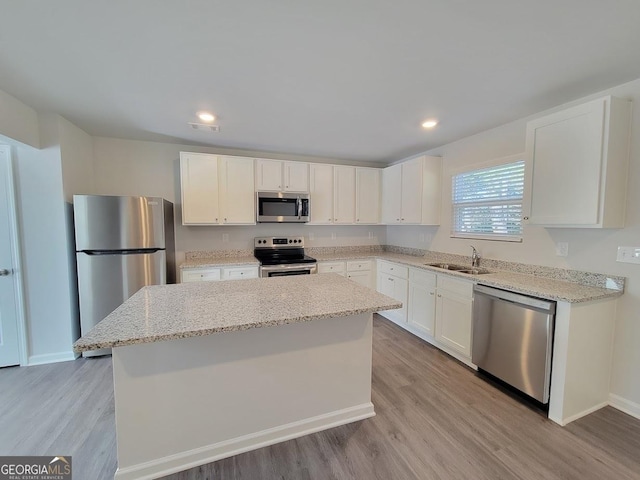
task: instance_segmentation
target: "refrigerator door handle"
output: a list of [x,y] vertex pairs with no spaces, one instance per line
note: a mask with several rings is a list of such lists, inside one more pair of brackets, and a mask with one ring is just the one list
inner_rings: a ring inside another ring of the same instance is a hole
[[151,249],[140,249],[118,250],[85,250],[78,252],[90,255],[129,255],[148,254],[152,254],[159,251],[164,250],[160,248],[155,248]]

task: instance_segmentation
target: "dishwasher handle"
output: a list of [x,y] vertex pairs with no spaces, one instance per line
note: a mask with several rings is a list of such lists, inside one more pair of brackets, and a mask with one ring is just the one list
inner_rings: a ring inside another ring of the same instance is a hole
[[481,294],[500,299],[512,303],[521,305],[539,310],[549,314],[555,314],[556,306],[556,301],[550,301],[499,289],[494,288],[482,285],[474,285],[474,293]]

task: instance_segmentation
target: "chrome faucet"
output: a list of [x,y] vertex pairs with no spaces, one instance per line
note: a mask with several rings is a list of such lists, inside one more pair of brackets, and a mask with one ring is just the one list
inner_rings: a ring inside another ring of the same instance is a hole
[[476,248],[472,245],[471,244],[472,252],[472,267],[475,268],[479,267],[479,265],[481,257]]

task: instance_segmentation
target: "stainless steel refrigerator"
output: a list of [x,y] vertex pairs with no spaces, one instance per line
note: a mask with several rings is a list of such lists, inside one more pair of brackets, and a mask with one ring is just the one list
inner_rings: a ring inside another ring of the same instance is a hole
[[[74,217],[81,331],[83,335],[145,285],[175,284],[175,258],[173,204],[162,198],[154,197],[74,195]],[[83,357],[110,354],[110,348],[83,353]]]

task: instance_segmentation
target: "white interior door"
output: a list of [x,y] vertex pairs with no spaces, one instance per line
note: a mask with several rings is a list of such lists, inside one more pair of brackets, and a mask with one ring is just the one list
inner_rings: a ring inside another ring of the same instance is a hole
[[9,148],[0,144],[0,367],[20,364],[18,324],[17,289],[13,249],[14,245],[13,200],[13,185],[11,176]]

